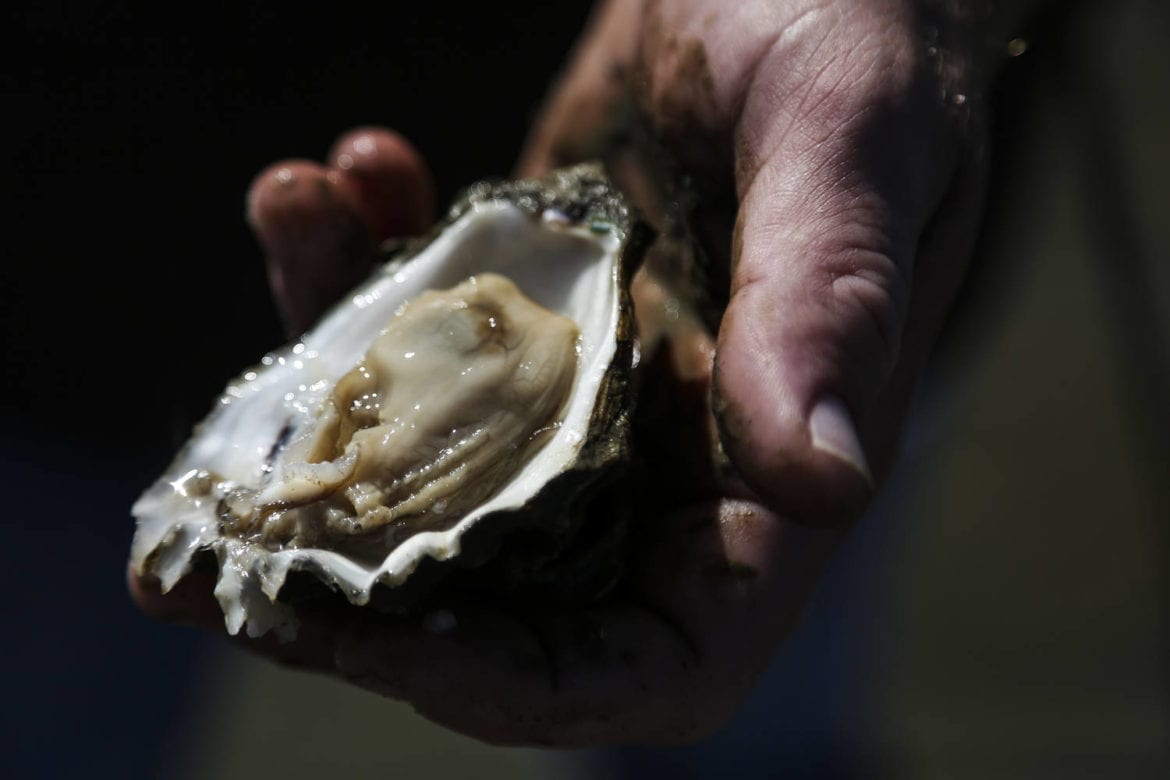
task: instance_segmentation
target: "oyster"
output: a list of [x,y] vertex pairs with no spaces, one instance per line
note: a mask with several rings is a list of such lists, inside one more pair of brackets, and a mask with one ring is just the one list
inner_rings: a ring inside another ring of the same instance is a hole
[[450,563],[479,567],[520,531],[556,540],[542,549],[561,550],[579,529],[580,506],[601,479],[628,459],[629,413],[632,402],[633,324],[627,281],[649,235],[597,166],[586,165],[555,172],[544,180],[474,184],[429,235],[396,253],[299,341],[267,356],[232,382],[168,469],[136,502],[132,561],[140,574],[156,574],[165,592],[192,570],[195,560],[213,555],[218,563],[217,596],[230,633],[294,635],[297,620],[284,592],[294,575],[308,575],[356,603],[402,606],[451,569]]

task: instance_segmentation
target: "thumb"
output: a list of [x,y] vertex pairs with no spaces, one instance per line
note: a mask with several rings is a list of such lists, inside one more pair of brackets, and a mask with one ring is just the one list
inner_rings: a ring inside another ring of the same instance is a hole
[[[744,165],[733,255],[731,298],[720,328],[713,385],[713,403],[725,451],[747,483],[774,509],[795,520],[812,524],[841,524],[859,517],[891,465],[919,372],[962,277],[978,214],[970,199],[950,197],[958,150],[942,128],[901,106],[887,110],[873,105],[857,113],[866,123],[832,122],[830,131],[786,132],[786,139],[758,165]],[[810,138],[802,149],[790,140]]]

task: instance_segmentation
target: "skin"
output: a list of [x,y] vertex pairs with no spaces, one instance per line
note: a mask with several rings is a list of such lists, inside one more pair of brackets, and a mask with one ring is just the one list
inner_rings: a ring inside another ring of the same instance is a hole
[[[727,292],[717,333],[692,320],[668,333],[671,356],[663,391],[679,421],[702,420],[713,409],[712,425],[676,426],[694,447],[661,445],[662,496],[669,496],[669,474],[693,468],[678,452],[705,450],[709,430],[719,437],[732,469],[707,468],[704,488],[671,501],[633,509],[655,543],[638,546],[623,584],[603,604],[570,611],[451,600],[454,628],[345,610],[307,613],[297,642],[238,640],[278,661],[331,674],[412,704],[422,715],[466,734],[496,743],[576,746],[615,743],[680,744],[707,736],[734,712],[794,624],[831,555],[891,468],[920,374],[964,274],[980,215],[986,159],[984,101],[1026,2],[994,16],[965,12],[964,3],[873,0],[746,2],[613,0],[602,4],[531,137],[517,171],[528,175],[599,153],[651,217],[662,216],[663,197],[644,184],[651,156],[700,183],[695,232]],[[342,137],[324,165],[302,160],[278,163],[256,178],[249,195],[250,221],[267,256],[273,290],[292,332],[306,328],[327,304],[363,276],[377,240],[423,231],[431,223],[433,189],[424,164],[408,142],[387,129],[362,128]],[[209,580],[191,575],[169,594],[130,572],[130,591],[148,615],[223,629]],[[607,133],[630,105],[654,154]],[[641,275],[635,293],[643,314],[660,304],[670,281]]]

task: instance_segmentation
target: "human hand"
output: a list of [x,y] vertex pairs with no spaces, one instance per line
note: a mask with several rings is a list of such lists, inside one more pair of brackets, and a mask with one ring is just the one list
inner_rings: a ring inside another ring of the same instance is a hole
[[710,258],[709,279],[729,282],[721,311],[712,390],[723,447],[741,476],[773,511],[807,524],[847,524],[862,512],[892,467],[921,372],[964,276],[981,214],[986,160],[985,94],[1005,57],[1007,34],[1036,1],[1007,2],[999,18],[973,4],[924,0],[749,1],[741,2],[611,0],[606,3],[533,136],[521,168],[528,175],[586,156],[604,156],[653,216],[673,194],[654,193],[643,181],[662,181],[661,171],[645,171],[647,139],[696,185],[698,205],[690,216]]
[[[909,3],[742,3],[729,12],[724,4],[682,0],[673,4],[608,3],[522,162],[526,173],[571,160],[570,133],[618,91],[633,87],[655,134],[684,167],[709,182],[734,182],[738,213],[730,301],[719,332],[715,377],[724,446],[749,489],[727,474],[716,474],[711,489],[661,504],[638,522],[649,543],[635,547],[624,582],[604,603],[578,610],[521,609],[466,600],[449,603],[455,629],[435,632],[419,621],[344,610],[302,615],[302,634],[295,643],[251,642],[261,652],[409,701],[425,716],[465,733],[499,743],[578,745],[618,742],[676,742],[698,738],[720,725],[744,697],[797,617],[842,532],[801,526],[855,518],[889,465],[917,376],[959,281],[977,220],[981,175],[976,74],[966,71],[964,50],[940,28],[940,49],[955,44],[954,56],[931,60],[915,33],[923,22]],[[274,291],[294,331],[309,323],[324,304],[363,274],[376,238],[399,231],[372,220],[374,214],[409,233],[426,226],[415,204],[430,187],[420,160],[393,136],[368,131],[341,142],[351,162],[347,173],[338,153],[327,169],[303,162],[276,166],[258,179],[250,197],[254,227],[269,256]],[[221,625],[208,585],[190,577],[168,596],[132,574],[132,590],[148,613]],[[689,366],[675,402],[702,397],[712,374],[710,336],[697,327],[674,335],[674,363]],[[658,288],[643,276],[638,302],[651,301]],[[609,80],[615,63],[635,80]],[[353,187],[354,165],[366,176],[366,187]],[[969,100],[939,100],[944,87]],[[702,441],[702,428],[682,433]]]
[[[486,603],[470,594],[441,603],[454,618],[454,628],[435,632],[433,622],[384,616],[339,604],[318,610],[298,608],[301,626],[296,641],[284,645],[271,637],[238,640],[270,658],[304,668],[335,674],[359,685],[412,703],[424,715],[460,731],[494,742],[583,745],[619,741],[681,741],[707,732],[730,714],[767,662],[771,650],[794,620],[839,534],[788,524],[750,501],[722,497],[712,489],[681,496],[677,484],[644,488],[636,534],[637,546],[626,579],[605,602],[583,609],[566,609]],[[389,132],[369,129],[343,136],[325,167],[302,159],[278,163],[257,177],[248,198],[250,221],[268,257],[273,292],[292,333],[303,331],[329,302],[367,272],[377,239],[422,231],[429,223],[430,180],[420,159],[403,140]],[[155,580],[130,573],[130,588],[146,613],[222,631],[223,617],[212,595],[213,576],[194,571],[164,595]],[[680,440],[649,442],[662,450],[646,456],[652,462],[676,444],[706,453],[701,394],[694,386],[666,402],[679,406]],[[688,342],[696,365],[709,364],[709,343],[701,334]],[[675,471],[651,469],[650,479],[678,479]]]

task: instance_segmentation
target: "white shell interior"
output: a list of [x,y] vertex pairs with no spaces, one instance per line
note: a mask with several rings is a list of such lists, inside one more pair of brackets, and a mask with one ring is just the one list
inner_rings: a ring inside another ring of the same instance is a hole
[[[131,556],[139,572],[153,553],[152,569],[167,591],[190,569],[192,558],[200,549],[214,549],[221,567],[216,592],[231,634],[246,625],[249,635],[257,636],[271,629],[286,637],[295,632],[295,615],[275,599],[291,567],[317,570],[355,604],[365,604],[376,581],[392,586],[405,580],[425,555],[442,561],[459,553],[461,534],[490,511],[523,506],[552,478],[572,464],[581,446],[601,383],[614,355],[621,303],[617,263],[620,238],[604,226],[574,225],[553,212],[538,220],[507,202],[478,203],[409,262],[384,269],[333,310],[297,344],[263,359],[262,364],[229,385],[219,402],[166,473],[138,501],[131,511],[139,521]],[[274,552],[219,534],[214,499],[189,498],[178,488],[185,475],[200,468],[247,487],[259,487],[265,482],[265,462],[285,427],[307,424],[337,379],[354,366],[402,303],[429,288],[446,289],[477,273],[491,270],[509,277],[533,300],[576,321],[581,334],[578,374],[563,423],[543,449],[495,496],[447,530],[419,532],[392,550],[378,567],[363,566],[335,552],[317,549],[292,549]]]

